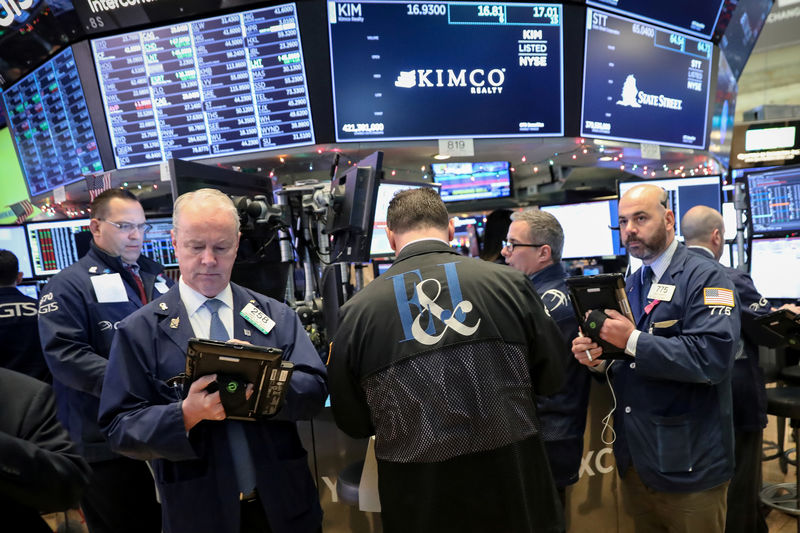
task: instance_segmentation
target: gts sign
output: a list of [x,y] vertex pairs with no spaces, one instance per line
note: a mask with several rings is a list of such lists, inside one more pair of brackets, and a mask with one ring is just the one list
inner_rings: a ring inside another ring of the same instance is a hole
[[5,12],[5,16],[0,17],[0,26],[9,27],[13,22],[15,17],[21,15],[23,9],[27,9],[31,7],[33,3],[33,0],[0,0],[0,6]]

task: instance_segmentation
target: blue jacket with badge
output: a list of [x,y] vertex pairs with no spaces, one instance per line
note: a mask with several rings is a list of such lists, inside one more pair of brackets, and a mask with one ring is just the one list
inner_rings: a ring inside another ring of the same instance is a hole
[[[637,329],[642,332],[637,342],[635,358],[615,361],[609,369],[617,396],[615,454],[622,477],[632,464],[647,487],[665,492],[698,492],[717,486],[730,479],[734,468],[731,393],[731,374],[736,346],[739,338],[740,316],[738,307],[718,303],[735,297],[734,287],[720,265],[691,253],[680,242],[659,284],[675,287],[671,299],[649,304],[650,311],[637,316]],[[639,298],[638,276],[629,276],[626,289],[631,302]]]
[[[181,407],[182,393],[166,384],[166,380],[185,372],[187,341],[195,335],[176,286],[167,293],[123,321],[114,340],[101,398],[100,423],[113,449],[133,458],[150,460],[161,499],[163,524],[166,533],[238,533],[240,504],[225,422],[203,420],[189,432],[185,431]],[[281,303],[231,283],[234,305],[234,338],[258,345],[283,349],[283,358],[295,364],[285,403],[278,415],[270,419],[245,424],[246,435],[255,465],[258,491],[273,533],[318,532],[322,515],[315,486],[307,464],[307,455],[300,441],[294,421],[310,418],[322,408],[327,392],[326,369],[295,313]],[[236,313],[251,302],[277,324],[266,336]]]
[[[84,257],[52,278],[43,290],[39,304],[39,332],[43,354],[53,375],[53,387],[56,394],[59,420],[64,425],[83,456],[90,462],[109,460],[118,456],[110,450],[97,425],[99,400],[112,340],[119,321],[141,307],[142,303],[132,275],[124,269],[120,259],[107,254],[93,244]],[[155,299],[173,283],[171,279],[163,277],[161,265],[141,255],[137,261],[146,293]],[[126,295],[111,299],[125,300],[105,303],[99,303],[92,278],[104,275],[120,276]]]
[[558,325],[565,343],[562,352],[558,355],[563,365],[565,380],[560,390],[552,395],[536,395],[537,414],[542,426],[542,434],[556,485],[562,487],[577,482],[581,459],[583,454],[583,438],[585,427],[591,380],[590,371],[576,360],[571,350],[572,339],[577,336],[578,324],[569,298],[565,281],[566,273],[561,263],[556,263],[531,275],[530,279],[548,312]]

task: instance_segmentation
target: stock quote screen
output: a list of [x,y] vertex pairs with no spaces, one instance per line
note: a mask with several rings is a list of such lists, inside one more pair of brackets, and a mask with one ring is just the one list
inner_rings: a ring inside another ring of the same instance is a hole
[[587,0],[587,4],[640,18],[649,22],[708,39],[712,36],[718,19],[724,4],[724,0],[673,0],[669,2],[660,2],[656,1],[644,2],[640,0]]
[[31,196],[35,196],[81,179],[85,174],[103,171],[95,136],[72,50],[68,47],[2,93],[10,130],[14,139],[22,170]]
[[761,172],[748,173],[747,178],[749,193],[750,216],[754,233],[778,233],[800,231],[800,167],[794,166],[787,168],[778,168]]
[[711,61],[713,50],[712,43],[611,14],[587,8],[581,131],[582,136],[637,142],[647,142],[680,147],[705,148]]
[[286,4],[97,39],[91,42],[100,83],[101,92],[117,167],[122,168],[157,163],[171,158],[194,159],[314,143],[308,94],[295,5]]
[[328,15],[337,141],[353,141],[461,137],[563,136],[563,97],[562,6],[555,4],[368,2],[333,2],[328,2]]

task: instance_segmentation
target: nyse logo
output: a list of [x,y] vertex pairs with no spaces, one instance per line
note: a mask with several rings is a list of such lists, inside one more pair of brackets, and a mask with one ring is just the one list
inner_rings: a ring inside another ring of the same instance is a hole
[[15,17],[21,15],[23,10],[31,7],[33,3],[33,0],[0,0],[0,4],[7,14],[4,17],[0,17],[0,26],[10,26],[13,22]]
[[461,87],[468,87],[471,94],[498,94],[502,93],[505,76],[505,69],[495,68],[487,71],[479,68],[468,72],[465,68],[457,71],[453,69],[419,69],[407,71],[401,71],[394,83],[395,87],[404,88]]

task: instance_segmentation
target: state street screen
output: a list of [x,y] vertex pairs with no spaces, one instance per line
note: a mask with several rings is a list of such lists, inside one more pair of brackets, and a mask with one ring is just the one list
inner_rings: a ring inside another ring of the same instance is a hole
[[562,6],[557,4],[370,2],[331,2],[328,11],[337,141],[387,140],[456,137],[561,136],[563,132]]

